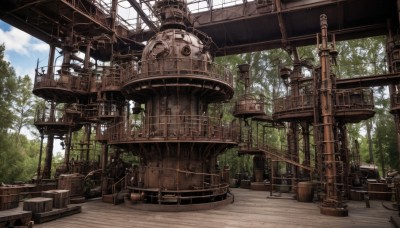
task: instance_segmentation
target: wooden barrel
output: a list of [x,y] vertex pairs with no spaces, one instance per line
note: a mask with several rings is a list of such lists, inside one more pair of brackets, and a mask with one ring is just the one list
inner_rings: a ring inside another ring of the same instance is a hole
[[36,197],[38,198],[33,198],[25,200],[23,206],[23,210],[26,211],[32,211],[32,213],[39,213],[51,211],[53,208],[53,200],[52,198]]
[[297,200],[300,202],[312,202],[314,193],[313,189],[313,185],[312,182],[308,181],[304,181],[306,182],[300,182],[298,183],[297,194]]
[[19,204],[19,194],[11,194],[9,195],[0,195],[0,211],[2,210],[6,210],[14,208],[17,208]]
[[69,205],[70,201],[70,191],[68,190],[62,190],[57,189],[57,190],[42,191],[42,197],[51,198],[53,199],[53,208],[65,208]]
[[84,188],[83,184],[84,180],[84,176],[79,174],[62,174],[64,175],[60,175],[58,182],[58,189],[70,190],[70,197],[78,196],[82,196],[84,193]]
[[139,193],[131,193],[130,197],[131,199],[131,201],[136,202],[140,201],[141,199],[141,194]]

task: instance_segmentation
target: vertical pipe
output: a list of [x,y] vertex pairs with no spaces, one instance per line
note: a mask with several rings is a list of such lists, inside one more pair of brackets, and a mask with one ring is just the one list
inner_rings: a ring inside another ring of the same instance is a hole
[[90,149],[91,129],[91,125],[89,124],[87,125],[86,126],[86,161],[89,161]]
[[303,141],[304,160],[304,164],[305,166],[310,167],[311,164],[310,159],[311,159],[310,152],[310,141],[309,124],[306,122],[305,122],[302,127]]
[[[51,169],[53,153],[54,135],[49,133],[46,148],[46,156],[45,161],[42,178],[45,179],[50,179],[51,173]],[[55,122],[55,108],[56,106],[54,102],[51,102],[50,108],[50,112],[49,121],[51,122]]]
[[107,143],[102,143],[102,149],[101,164],[101,168],[104,174],[107,165],[108,151],[108,147]]
[[70,166],[69,168],[70,153],[72,137],[72,132],[71,128],[69,128],[68,133],[66,140],[65,155],[65,160],[66,170],[69,171]]
[[337,199],[337,193],[335,189],[335,183],[336,171],[334,149],[333,117],[332,89],[332,83],[330,71],[330,60],[328,43],[327,28],[328,27],[326,15],[320,15],[321,35],[321,47],[320,51],[321,73],[320,97],[321,107],[321,113],[323,124],[323,153],[325,154],[325,158],[323,162],[325,163],[326,193],[326,200],[331,199]]
[[54,79],[54,62],[56,46],[54,44],[50,44],[50,49],[49,53],[48,66],[47,73],[50,79]]
[[41,166],[42,156],[43,148],[43,144],[44,136],[41,132],[40,136],[41,140],[40,145],[40,149],[39,158],[37,170],[37,180],[42,179],[40,178]]
[[101,187],[102,195],[104,195],[108,193],[108,182],[105,174],[107,164],[108,154],[108,147],[107,143],[102,143],[102,153],[101,160],[102,178],[102,185]]

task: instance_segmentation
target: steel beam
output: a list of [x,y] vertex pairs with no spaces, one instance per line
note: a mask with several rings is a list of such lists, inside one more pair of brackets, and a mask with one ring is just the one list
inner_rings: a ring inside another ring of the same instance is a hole
[[157,32],[158,30],[157,26],[150,20],[146,14],[142,9],[138,2],[135,0],[127,0],[140,16],[141,18],[145,23],[153,32]]

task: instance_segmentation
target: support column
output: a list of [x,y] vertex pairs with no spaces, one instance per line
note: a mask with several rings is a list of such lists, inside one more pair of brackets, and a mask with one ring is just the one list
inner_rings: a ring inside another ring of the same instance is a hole
[[302,126],[303,147],[304,157],[304,164],[305,166],[309,167],[311,166],[311,162],[310,145],[310,136],[309,127],[309,123],[305,122],[303,122],[301,126]]
[[[396,132],[397,145],[398,163],[398,170],[400,170],[400,93],[399,84],[394,83],[389,86],[390,99],[391,105],[391,112],[393,115],[395,124]],[[396,73],[400,72],[400,56],[399,58],[400,50],[400,45],[399,43],[400,37],[392,35],[395,33],[391,31],[391,27],[389,24],[389,31],[388,38],[386,46],[388,63],[389,73]]]
[[72,137],[72,133],[71,128],[69,128],[66,138],[65,156],[64,160],[66,168],[66,171],[69,172],[70,170],[69,163],[70,157],[70,153]]
[[330,49],[328,45],[328,33],[327,29],[328,27],[326,15],[320,15],[321,35],[321,46],[319,51],[321,68],[320,103],[321,101],[320,108],[322,120],[323,136],[323,148],[322,153],[325,154],[323,163],[325,168],[325,198],[320,210],[322,214],[337,216],[347,216],[348,212],[346,208],[343,204],[337,190],[337,184],[336,180],[337,176],[337,162],[335,158],[334,112],[333,107],[333,77],[331,74],[331,64]]
[[102,191],[102,195],[104,195],[108,193],[107,190],[108,182],[105,175],[105,171],[107,166],[108,156],[108,147],[107,143],[103,143],[102,146],[101,166],[102,172],[102,187],[101,185]]
[[48,76],[52,79],[54,79],[54,63],[56,47],[54,44],[50,44],[50,49],[49,53],[48,66],[47,72]]
[[[298,124],[292,121],[289,125],[288,141],[290,158],[292,161],[299,162],[299,146],[298,148],[299,143],[298,142],[299,140],[297,128],[298,128]],[[287,164],[288,170],[289,171],[290,170],[292,176],[291,183],[292,189],[292,193],[296,193],[297,191],[298,168],[297,166],[289,164]]]
[[342,163],[342,164],[341,168],[343,169],[337,172],[342,173],[342,180],[341,182],[343,183],[345,192],[345,196],[349,196],[350,194],[350,185],[351,181],[350,176],[350,168],[349,164],[350,164],[349,154],[348,147],[347,130],[346,126],[343,122],[338,124],[339,138],[339,145],[340,155]]
[[263,182],[264,180],[265,159],[265,155],[260,155],[258,154],[253,157],[253,170],[254,182]]
[[89,161],[90,155],[90,149],[91,133],[91,125],[89,124],[85,126],[86,130],[86,161]]
[[[44,167],[42,177],[44,179],[50,179],[51,177],[51,169],[53,153],[54,135],[55,134],[49,134],[48,137],[46,148],[46,155]],[[55,122],[55,108],[56,106],[54,102],[51,102],[50,109],[49,123],[50,122]]]
[[43,150],[43,144],[44,136],[41,132],[40,135],[41,140],[40,145],[40,149],[39,158],[37,170],[37,177],[36,179],[37,181],[41,179],[41,165]]

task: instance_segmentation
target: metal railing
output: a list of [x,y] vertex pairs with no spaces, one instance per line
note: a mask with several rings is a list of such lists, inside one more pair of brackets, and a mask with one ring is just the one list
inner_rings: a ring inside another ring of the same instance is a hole
[[34,120],[34,124],[53,124],[51,123],[58,124],[73,124],[73,116],[71,115],[67,115],[66,110],[63,108],[55,108],[53,114],[49,108],[41,108],[36,110],[36,112]]
[[142,125],[138,125],[132,124],[127,121],[124,121],[107,129],[110,134],[110,140],[115,142],[132,141],[144,141],[154,139],[158,139],[169,140],[167,139],[191,140],[234,141],[237,139],[238,131],[238,127],[232,123],[228,124],[222,123],[220,119],[208,116],[196,115],[162,115],[158,116],[151,116],[147,117],[145,123]]
[[336,110],[351,109],[374,109],[374,105],[373,90],[369,88],[356,88],[358,89],[354,89],[336,90],[335,93],[335,106]]
[[196,78],[194,77],[214,79],[221,81],[229,85],[229,86],[233,86],[233,76],[231,72],[226,68],[217,64],[212,63],[208,61],[194,59],[188,58],[167,58],[163,59],[158,59],[142,61],[141,63],[141,71],[136,75],[132,74],[124,78],[125,83],[141,79],[148,78],[163,76],[174,76]]
[[40,72],[38,68],[37,68],[35,73],[34,88],[49,87],[55,87],[64,89],[69,90],[78,90],[87,91],[89,87],[89,79],[90,73],[83,71],[80,65],[70,64],[72,65],[51,66],[53,73],[48,74],[49,67],[45,66],[40,68]]
[[314,105],[314,94],[310,93],[309,94],[305,94],[298,96],[292,96],[279,98],[274,100],[273,103],[273,111],[274,113],[287,112],[291,111],[294,112],[308,110],[312,110]]
[[265,103],[263,98],[258,98],[254,96],[249,96],[248,94],[248,96],[241,98],[236,102],[234,107],[233,114],[252,113],[265,113]]
[[[335,110],[352,109],[374,109],[373,89],[368,88],[359,88],[355,89],[338,89],[334,91],[335,97]],[[312,110],[314,105],[314,94],[312,93],[296,96],[292,96],[275,99],[273,102],[274,113],[287,112],[295,112],[307,110]]]
[[137,67],[134,66],[129,64],[122,64],[124,65],[112,66],[114,67],[108,66],[98,66],[96,69],[96,81],[101,82],[101,88],[105,90],[110,89],[119,89],[123,81],[127,79],[127,78],[134,77],[137,73]]
[[[122,191],[124,189],[126,185],[125,186],[126,182],[125,181],[126,175],[120,179],[112,185],[112,194],[114,195],[116,192],[118,185]],[[114,201],[115,199],[117,197],[114,197]]]

